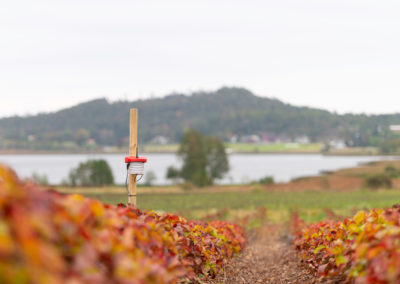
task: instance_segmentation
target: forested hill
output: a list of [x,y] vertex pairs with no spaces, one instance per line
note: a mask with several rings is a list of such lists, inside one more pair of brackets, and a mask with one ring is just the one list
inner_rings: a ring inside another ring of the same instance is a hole
[[135,107],[139,109],[139,132],[141,143],[145,143],[157,136],[166,136],[172,141],[178,141],[185,129],[194,128],[205,134],[218,135],[225,139],[234,135],[267,134],[291,138],[304,135],[314,140],[322,141],[327,139],[340,138],[351,140],[356,144],[368,144],[374,135],[386,130],[389,124],[400,124],[400,114],[367,116],[363,115],[340,115],[313,108],[292,106],[275,99],[259,97],[242,88],[223,88],[213,92],[199,92],[191,95],[175,94],[161,98],[133,101],[120,101],[111,103],[104,99],[98,99],[56,112],[26,117],[13,117],[0,119],[0,126],[1,148],[32,148],[54,149],[74,144],[83,145],[90,138],[93,143],[100,145],[114,145],[121,146],[127,143],[129,123],[129,109]]

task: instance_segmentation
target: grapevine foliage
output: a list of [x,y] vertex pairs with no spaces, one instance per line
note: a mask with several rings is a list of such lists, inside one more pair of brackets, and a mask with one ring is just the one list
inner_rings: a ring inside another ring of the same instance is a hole
[[200,274],[204,277],[213,277],[221,268],[223,263],[245,246],[244,231],[236,225],[220,221],[205,222],[191,221],[172,214],[158,214],[151,211],[145,212],[128,208],[122,205],[116,206],[109,205],[78,195],[63,195],[54,191],[42,190],[33,184],[20,182],[12,170],[0,166],[0,283],[158,283],[175,283],[183,279],[195,280]]
[[400,283],[400,219],[399,208],[395,206],[393,208],[385,209],[374,209],[368,212],[364,211],[360,211],[351,218],[346,219],[342,222],[328,220],[306,226],[301,230],[301,222],[295,221],[297,227],[296,234],[296,247],[300,251],[303,258],[311,267],[315,269],[320,276],[332,276],[344,279],[349,282],[356,281],[356,283]]

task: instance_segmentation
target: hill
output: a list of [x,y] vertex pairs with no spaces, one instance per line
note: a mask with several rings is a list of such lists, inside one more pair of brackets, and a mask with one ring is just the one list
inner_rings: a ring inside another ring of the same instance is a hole
[[64,149],[78,147],[90,147],[90,145],[105,145],[122,146],[127,144],[129,108],[135,107],[139,109],[140,121],[139,131],[140,143],[147,143],[157,136],[164,136],[173,142],[178,141],[186,128],[194,128],[206,134],[219,136],[226,140],[235,135],[241,136],[255,134],[262,134],[290,138],[307,135],[312,141],[323,141],[329,139],[345,139],[349,144],[361,146],[370,144],[385,132],[390,124],[400,124],[400,114],[386,115],[374,115],[352,114],[340,115],[319,109],[293,106],[271,98],[259,97],[244,88],[222,88],[214,92],[198,92],[190,95],[178,94],[169,95],[165,97],[142,100],[109,102],[104,98],[94,100],[52,113],[23,117],[11,117],[0,119],[0,127],[1,149]]

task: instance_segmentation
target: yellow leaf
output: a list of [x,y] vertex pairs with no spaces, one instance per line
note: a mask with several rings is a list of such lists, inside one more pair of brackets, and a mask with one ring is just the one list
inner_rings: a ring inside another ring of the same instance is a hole
[[14,248],[14,243],[9,230],[7,223],[0,221],[0,253],[4,255],[12,252]]
[[93,213],[96,217],[102,217],[104,213],[104,209],[101,203],[99,202],[93,202],[91,206],[91,209]]
[[336,265],[344,264],[348,262],[347,261],[345,257],[341,254],[337,256],[336,259]]
[[318,246],[318,247],[314,249],[314,254],[316,254],[322,249],[323,249],[327,247],[325,245],[322,245]]
[[354,219],[353,217],[355,223],[358,225],[362,224],[364,221],[366,217],[366,213],[363,211],[359,211],[354,217]]
[[338,245],[334,246],[332,249],[332,253],[336,255],[338,255],[342,253],[344,249],[342,246]]
[[361,230],[358,226],[354,224],[350,224],[348,227],[348,230],[352,233],[356,234],[361,232]]

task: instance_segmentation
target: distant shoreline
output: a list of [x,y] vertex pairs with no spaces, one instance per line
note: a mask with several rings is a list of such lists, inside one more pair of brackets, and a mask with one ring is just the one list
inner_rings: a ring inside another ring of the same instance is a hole
[[[96,154],[108,155],[119,154],[127,154],[127,152],[118,151],[114,152],[94,151],[87,152],[85,151],[37,151],[21,150],[19,151],[0,151],[0,155],[73,155]],[[244,154],[277,155],[287,154],[300,155],[305,155],[303,154],[312,155],[319,155],[324,153],[318,152],[288,152],[257,152],[245,151],[235,152],[237,151],[228,153],[228,155],[233,154]],[[155,151],[150,152],[146,151],[141,153],[146,154],[176,154],[176,152],[162,151]],[[338,154],[338,156],[351,156],[353,155],[348,155]]]
[[[394,154],[386,154],[365,152],[363,151],[357,152],[353,152],[345,153],[341,152],[325,153],[321,152],[299,151],[265,151],[261,152],[251,151],[232,151],[227,154],[230,155],[270,155],[313,155],[336,156],[398,156]],[[119,151],[108,152],[104,151],[55,151],[33,150],[0,150],[0,155],[111,155],[118,154],[127,155],[127,152]],[[142,154],[176,154],[176,152],[170,151],[143,151]]]
[[[373,147],[359,147],[336,149],[332,149],[328,152],[322,152],[323,143],[308,143],[304,144],[296,143],[267,143],[263,144],[241,143],[225,143],[227,154],[268,154],[272,155],[287,154],[310,155],[355,156],[386,156],[379,153],[378,149]],[[21,149],[6,149],[0,150],[0,155],[53,155],[94,154],[128,154],[128,148],[117,147],[109,146],[111,147],[98,148],[90,150],[75,149],[57,150],[43,150]],[[176,154],[180,146],[177,144],[168,144],[164,145],[148,144],[147,145],[139,146],[139,153],[148,154]]]

